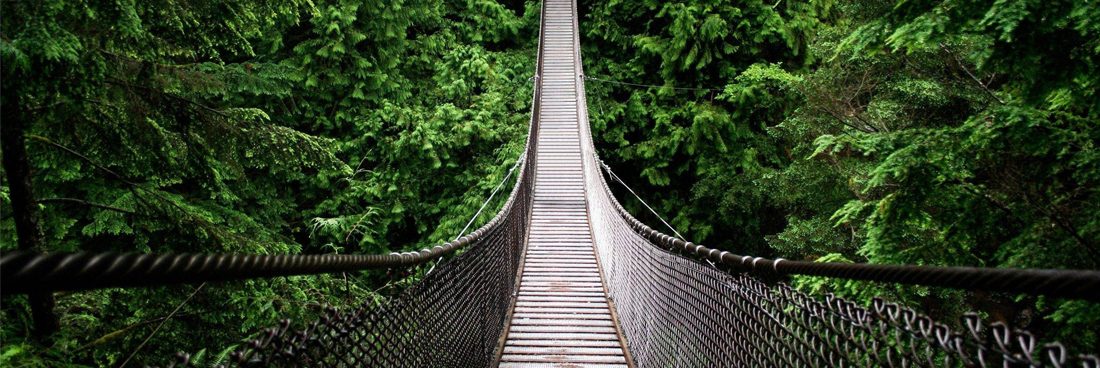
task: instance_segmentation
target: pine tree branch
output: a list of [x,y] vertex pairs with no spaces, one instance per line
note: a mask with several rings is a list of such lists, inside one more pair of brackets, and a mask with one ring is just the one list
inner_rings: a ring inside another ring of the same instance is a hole
[[102,165],[88,157],[70,148],[55,142],[47,138],[36,135],[28,135],[27,137],[47,144],[59,149],[79,158],[101,171],[106,173],[114,179],[121,181],[131,186],[139,186],[138,184],[126,178],[120,174]]
[[[106,334],[74,350],[74,352],[89,349],[112,341],[124,336],[134,329],[147,325],[163,321],[169,318],[167,315],[162,317],[156,318],[135,323]],[[178,318],[191,316],[208,313],[210,311],[205,311],[201,312],[198,312],[182,314],[174,316]]]
[[[187,215],[189,212],[177,203],[152,190],[143,187],[139,184],[108,168],[83,154],[72,149],[41,136],[33,135],[27,137],[47,144],[64,151],[83,160],[97,169],[105,173],[113,179],[120,181],[126,184],[130,187],[131,191],[139,201],[146,201],[138,194],[138,189],[145,191],[158,199],[179,210],[181,214]],[[151,206],[146,202],[146,207],[159,211],[167,218],[172,217],[159,206]]]
[[74,198],[43,198],[37,200],[38,203],[65,203],[76,204],[118,212],[131,215],[142,215],[134,211],[112,206],[83,200]]
[[198,108],[212,113],[228,119],[232,119],[232,117],[224,112],[213,108],[193,100],[180,96],[162,91],[151,87],[129,83],[115,78],[111,78],[106,81],[108,84],[112,84],[132,89],[139,89],[151,93],[166,97]]
[[[954,58],[957,66],[974,82],[985,92],[996,101],[1001,104],[1005,104],[1005,101],[999,97],[989,88],[987,83],[984,83],[967,68],[965,66],[961,58],[944,44],[940,42],[939,47],[944,51]],[[994,80],[991,76],[990,81]]]
[[130,360],[151,340],[167,322],[169,320],[174,316],[198,293],[199,293],[206,284],[205,282],[194,289],[194,290],[188,297],[175,307],[175,309],[160,322],[156,327],[127,357],[119,366],[119,368],[125,367]]

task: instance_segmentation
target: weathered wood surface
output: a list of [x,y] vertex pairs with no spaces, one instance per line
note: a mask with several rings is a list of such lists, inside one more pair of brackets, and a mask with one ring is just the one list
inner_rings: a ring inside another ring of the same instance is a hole
[[544,35],[542,46],[543,59],[542,92],[537,154],[535,197],[528,243],[515,307],[501,357],[501,367],[628,367],[602,282],[594,250],[585,197],[577,87],[580,69],[574,54],[576,32],[572,0],[546,0]]

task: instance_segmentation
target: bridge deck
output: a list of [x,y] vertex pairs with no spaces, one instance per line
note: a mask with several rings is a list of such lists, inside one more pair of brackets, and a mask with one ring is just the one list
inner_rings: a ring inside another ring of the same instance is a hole
[[540,123],[538,139],[535,192],[529,238],[516,303],[501,358],[501,367],[626,367],[627,363],[608,301],[594,251],[585,196],[578,105],[577,83],[580,68],[575,53],[575,26],[572,0],[546,0],[542,46],[543,66]]

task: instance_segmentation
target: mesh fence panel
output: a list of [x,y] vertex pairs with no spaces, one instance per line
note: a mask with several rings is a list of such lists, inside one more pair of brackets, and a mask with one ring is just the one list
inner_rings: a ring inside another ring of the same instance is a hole
[[[455,242],[467,250],[456,257],[441,262],[418,282],[395,297],[380,304],[368,304],[347,312],[330,311],[322,318],[301,329],[291,328],[289,322],[267,329],[262,335],[231,354],[228,366],[251,367],[349,367],[372,366],[399,367],[483,367],[491,364],[510,309],[526,231],[533,178],[526,169],[534,158],[527,158],[518,183],[503,210],[488,225]],[[182,356],[173,366],[191,366],[189,360]]]
[[[526,232],[531,180],[530,175],[523,175],[512,198],[494,221],[457,242],[469,242],[465,252],[439,264],[418,282],[395,297],[379,305],[369,304],[349,312],[339,313],[333,311],[302,329],[292,329],[288,322],[266,330],[263,335],[232,354],[229,365],[244,367],[349,367],[372,366],[399,367],[464,367],[489,366],[495,357],[495,351],[508,315]],[[188,365],[186,359],[176,365]]]
[[974,314],[968,314],[955,329],[910,309],[878,299],[865,306],[830,295],[812,296],[793,289],[781,280],[768,281],[753,275],[729,272],[706,262],[656,246],[668,236],[654,232],[628,214],[614,199],[599,174],[590,180],[593,226],[598,229],[596,243],[609,295],[613,299],[627,343],[638,367],[883,367],[1099,367],[1100,361],[1095,355],[1071,355],[1060,342],[1041,344],[1033,334],[998,323],[986,324]]

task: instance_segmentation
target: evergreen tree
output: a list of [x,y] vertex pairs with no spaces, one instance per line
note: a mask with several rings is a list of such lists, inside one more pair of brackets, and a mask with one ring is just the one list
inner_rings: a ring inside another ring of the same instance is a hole
[[[44,251],[228,252],[267,254],[334,252],[385,252],[422,247],[456,235],[519,154],[523,142],[538,8],[536,4],[421,1],[370,3],[343,1],[279,1],[156,3],[4,2],[2,28],[4,138],[5,160],[12,146],[26,147],[30,172],[9,173],[33,183],[33,198],[6,182],[1,186],[3,251],[16,248],[15,220],[22,202],[39,212]],[[177,351],[221,346],[226,350],[203,355],[215,360],[247,337],[285,317],[304,322],[316,318],[323,303],[344,307],[373,302],[387,275],[370,273],[283,278],[213,285],[60,293],[53,311],[64,327],[48,341],[32,341],[27,298],[5,296],[0,364],[116,366],[133,356],[129,364],[159,363]],[[156,327],[181,302],[185,307],[161,328]],[[12,134],[16,120],[24,127],[24,141]],[[142,347],[141,341],[156,330],[157,335]]]

